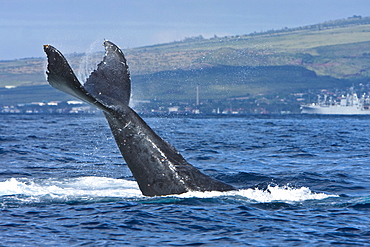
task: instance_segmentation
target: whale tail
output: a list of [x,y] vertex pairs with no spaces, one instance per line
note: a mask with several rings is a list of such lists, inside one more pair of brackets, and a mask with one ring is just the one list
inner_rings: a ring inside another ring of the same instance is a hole
[[84,85],[80,83],[62,53],[50,45],[45,45],[44,50],[48,56],[47,79],[51,86],[97,107],[103,110],[117,144],[128,166],[136,180],[143,194],[149,196],[153,196],[184,193],[190,191],[223,191],[234,190],[232,186],[211,178],[201,172],[186,161],[176,149],[157,135],[134,110],[128,106],[130,98],[131,84],[127,63],[121,50],[111,42],[105,40],[104,44],[106,52],[103,60],[91,74]]
[[80,99],[88,103],[92,104],[105,111],[107,110],[107,106],[118,104],[128,105],[129,103],[131,91],[130,74],[129,74],[127,62],[121,50],[116,45],[109,41],[105,41],[103,45],[104,45],[106,52],[102,62],[98,64],[97,69],[92,72],[86,82],[82,85],[78,80],[63,54],[51,45],[44,45],[44,50],[47,55],[48,61],[47,72],[47,79],[50,85],[57,89]]

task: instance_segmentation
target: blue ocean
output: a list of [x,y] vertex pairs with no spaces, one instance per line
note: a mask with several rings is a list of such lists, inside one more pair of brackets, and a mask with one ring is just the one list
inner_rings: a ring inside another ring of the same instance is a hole
[[162,137],[176,147],[189,162],[208,175],[235,186],[238,190],[226,192],[191,192],[179,195],[156,197],[143,197],[116,145],[103,114],[87,115],[41,115],[2,114],[0,120],[0,246],[337,246],[370,246],[370,116],[257,115],[233,117],[173,117],[165,118],[149,117],[144,120]]

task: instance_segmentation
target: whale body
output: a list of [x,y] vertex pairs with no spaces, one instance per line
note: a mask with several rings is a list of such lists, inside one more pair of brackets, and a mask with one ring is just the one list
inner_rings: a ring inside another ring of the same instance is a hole
[[57,89],[95,106],[103,111],[119,149],[128,166],[137,182],[142,193],[146,196],[156,196],[185,193],[191,191],[225,191],[234,190],[234,187],[209,177],[187,162],[175,148],[155,133],[147,124],[129,105],[131,90],[131,82],[127,62],[121,50],[116,45],[109,41],[105,41],[104,45],[106,52],[102,62],[98,64],[97,69],[92,72],[84,84],[80,83],[62,53],[50,45],[44,45],[44,50],[47,55],[47,79],[50,85]]

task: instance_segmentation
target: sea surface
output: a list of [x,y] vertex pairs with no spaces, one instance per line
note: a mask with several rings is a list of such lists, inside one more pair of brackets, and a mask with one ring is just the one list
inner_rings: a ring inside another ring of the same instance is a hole
[[189,162],[207,174],[235,186],[239,190],[228,192],[191,192],[180,195],[157,197],[147,197],[143,196],[119,152],[103,115],[12,115],[2,114],[0,118],[0,246],[369,246],[370,238],[370,116],[257,115],[238,117],[212,117],[144,118],[157,133],[176,147]]

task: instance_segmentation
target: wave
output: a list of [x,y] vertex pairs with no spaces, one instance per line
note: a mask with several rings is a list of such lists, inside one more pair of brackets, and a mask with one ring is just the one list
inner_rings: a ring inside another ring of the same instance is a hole
[[[26,204],[31,204],[68,203],[89,203],[105,201],[127,200],[136,201],[154,202],[160,197],[150,198],[143,196],[136,182],[124,179],[116,179],[104,177],[78,177],[78,178],[31,180],[33,179],[26,179],[12,178],[0,183],[0,206],[5,207],[18,206]],[[197,191],[189,192],[179,195],[171,195],[160,198],[176,198],[180,199],[191,198],[229,198],[261,203],[266,203],[278,201],[288,202],[298,202],[308,200],[320,200],[332,197],[337,197],[337,195],[331,195],[323,193],[318,193],[312,192],[308,187],[294,188],[287,186],[280,186],[268,185],[266,189],[261,189],[257,188],[251,189],[246,189],[224,192],[213,191],[207,192],[199,192]]]
[[318,200],[325,199],[331,197],[337,197],[337,195],[330,195],[323,193],[318,193],[312,192],[309,188],[305,187],[297,188],[292,188],[286,185],[284,186],[280,186],[268,185],[266,190],[255,188],[224,192],[213,191],[209,192],[189,192],[177,196],[180,197],[197,197],[201,198],[220,197],[225,197],[223,196],[232,197],[241,197],[261,203],[265,203],[277,201],[292,202],[296,202],[308,200]]
[[80,177],[78,178],[58,179],[60,180],[52,179],[35,180],[29,179],[20,179],[12,178],[3,182],[0,182],[0,205],[3,207],[15,207],[26,204],[31,204],[70,203],[86,203],[126,198],[139,198],[143,197],[135,181],[131,181],[122,179],[115,179],[103,177]]

